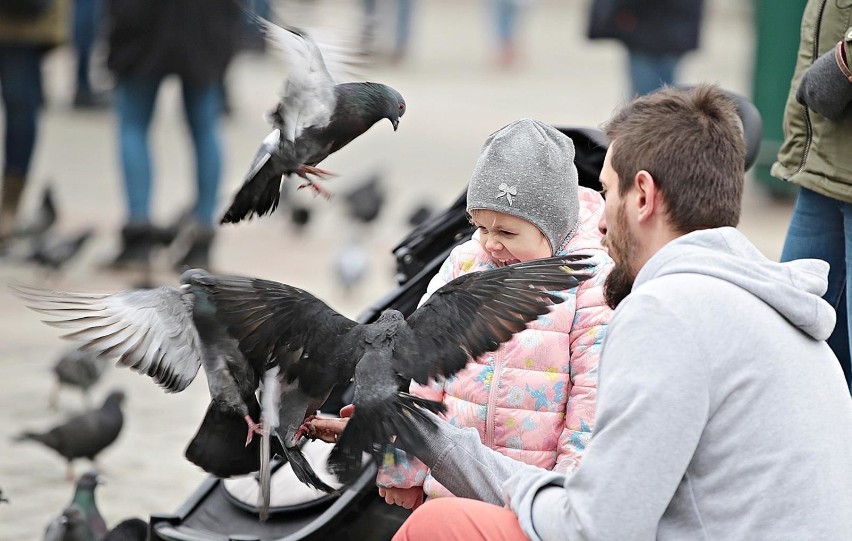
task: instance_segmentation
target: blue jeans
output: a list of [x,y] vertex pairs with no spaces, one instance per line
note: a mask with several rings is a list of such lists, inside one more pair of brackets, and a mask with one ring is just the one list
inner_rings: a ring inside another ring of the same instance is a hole
[[850,336],[852,329],[849,325],[850,300],[848,293],[852,284],[852,214],[852,204],[836,200],[803,188],[799,192],[781,256],[781,261],[787,261],[803,258],[817,258],[828,262],[830,266],[828,288],[823,298],[833,306],[837,312],[837,324],[827,342],[840,362],[848,385],[852,382],[852,365],[850,351]]
[[76,85],[77,91],[91,91],[90,74],[91,57],[101,22],[101,0],[75,0],[74,7],[73,34],[73,44],[77,58]]
[[494,21],[497,39],[501,46],[509,46],[514,45],[517,25],[519,8],[517,0],[492,0],[495,20]]
[[675,54],[650,54],[634,51],[628,51],[628,60],[632,91],[634,95],[643,95],[651,93],[664,85],[674,84],[675,74],[681,55]]
[[[152,171],[148,134],[161,78],[123,78],[118,80],[115,89],[116,106],[118,118],[120,154],[128,207],[128,223],[148,223],[150,219],[150,202]],[[182,90],[184,108],[195,150],[197,196],[193,214],[200,223],[213,225],[222,166],[220,136],[218,130],[218,121],[222,108],[222,86],[219,81],[197,88],[183,83]]]
[[41,104],[42,88],[41,62],[44,52],[43,47],[0,45],[0,90],[2,97],[5,120],[3,173],[11,173],[26,179],[32,159],[37,133],[39,110]]

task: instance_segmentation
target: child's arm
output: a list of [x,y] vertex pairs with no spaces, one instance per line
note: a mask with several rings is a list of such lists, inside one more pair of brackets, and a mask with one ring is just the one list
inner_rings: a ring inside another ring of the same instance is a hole
[[573,471],[579,464],[583,452],[589,441],[594,424],[597,389],[597,372],[600,353],[612,311],[606,304],[603,291],[603,284],[613,264],[611,258],[603,252],[598,252],[593,256],[596,261],[595,276],[579,286],[576,292],[575,316],[570,333],[570,374],[572,385],[566,407],[564,428],[559,440],[559,448],[554,471],[565,473]]

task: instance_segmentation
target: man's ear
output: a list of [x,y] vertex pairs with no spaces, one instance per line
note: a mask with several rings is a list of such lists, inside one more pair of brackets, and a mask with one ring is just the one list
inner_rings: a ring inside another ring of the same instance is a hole
[[659,200],[658,202],[659,191],[653,178],[650,173],[645,170],[640,170],[636,175],[634,183],[636,189],[637,207],[637,218],[641,224],[651,218],[658,210]]

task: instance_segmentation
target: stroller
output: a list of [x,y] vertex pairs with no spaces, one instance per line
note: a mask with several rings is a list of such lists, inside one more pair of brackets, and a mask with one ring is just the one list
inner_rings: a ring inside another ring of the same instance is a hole
[[[260,523],[256,508],[236,500],[226,489],[224,480],[210,476],[173,514],[151,515],[149,530],[151,541],[300,541],[337,540],[344,541],[388,541],[412,511],[387,504],[379,497],[375,486],[376,466],[368,461],[356,482],[340,489],[340,496],[323,495],[315,500],[286,507],[271,507],[268,520]],[[428,219],[413,230],[393,250],[396,260],[398,286],[363,311],[356,319],[360,322],[372,322],[386,309],[394,308],[407,316],[415,310],[429,282],[454,247],[470,238],[474,230],[466,216],[466,193],[462,193],[448,208]],[[580,185],[600,190],[599,176],[608,144],[603,134],[597,129],[581,127],[557,127],[572,139],[575,147],[575,159]],[[747,169],[755,161],[760,141],[760,115],[749,100],[736,96],[739,101],[747,144]],[[348,387],[335,389],[321,411],[336,412],[348,402]],[[281,467],[279,462],[272,468]]]

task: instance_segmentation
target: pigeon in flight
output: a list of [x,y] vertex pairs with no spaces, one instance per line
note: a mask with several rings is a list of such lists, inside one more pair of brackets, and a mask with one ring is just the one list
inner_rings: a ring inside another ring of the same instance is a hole
[[319,46],[305,31],[291,27],[280,27],[261,19],[267,39],[287,60],[290,67],[279,101],[267,117],[274,129],[263,141],[240,188],[220,223],[236,223],[255,215],[262,216],[275,210],[278,205],[283,178],[295,174],[304,180],[300,188],[307,186],[326,197],[330,194],[313,177],[325,177],[332,174],[315,166],[327,157],[352,141],[382,119],[388,119],[395,131],[406,109],[405,101],[399,92],[384,84],[372,82],[339,82],[341,72],[326,58],[332,54]]
[[116,440],[123,426],[123,415],[120,407],[124,399],[124,392],[116,391],[109,394],[101,407],[79,414],[43,433],[26,431],[16,437],[16,441],[33,440],[51,448],[67,460],[67,474],[69,481],[74,479],[72,461],[77,458],[86,458],[94,462],[97,455]]
[[434,412],[442,410],[443,406],[399,391],[406,378],[425,384],[432,377],[450,377],[464,367],[468,359],[493,350],[565,298],[555,292],[571,289],[590,277],[590,264],[585,256],[559,256],[463,275],[440,288],[407,319],[398,310],[385,310],[374,323],[360,324],[345,317],[308,292],[292,286],[262,279],[200,275],[193,278],[194,285],[206,289],[218,315],[247,357],[267,358],[278,364],[277,432],[285,449],[296,446],[311,429],[305,424],[337,384],[346,384],[354,376],[355,413],[330,455],[329,466],[343,483],[351,483],[361,471],[363,451],[380,460],[385,443],[406,429],[408,415],[422,415],[416,405]]

